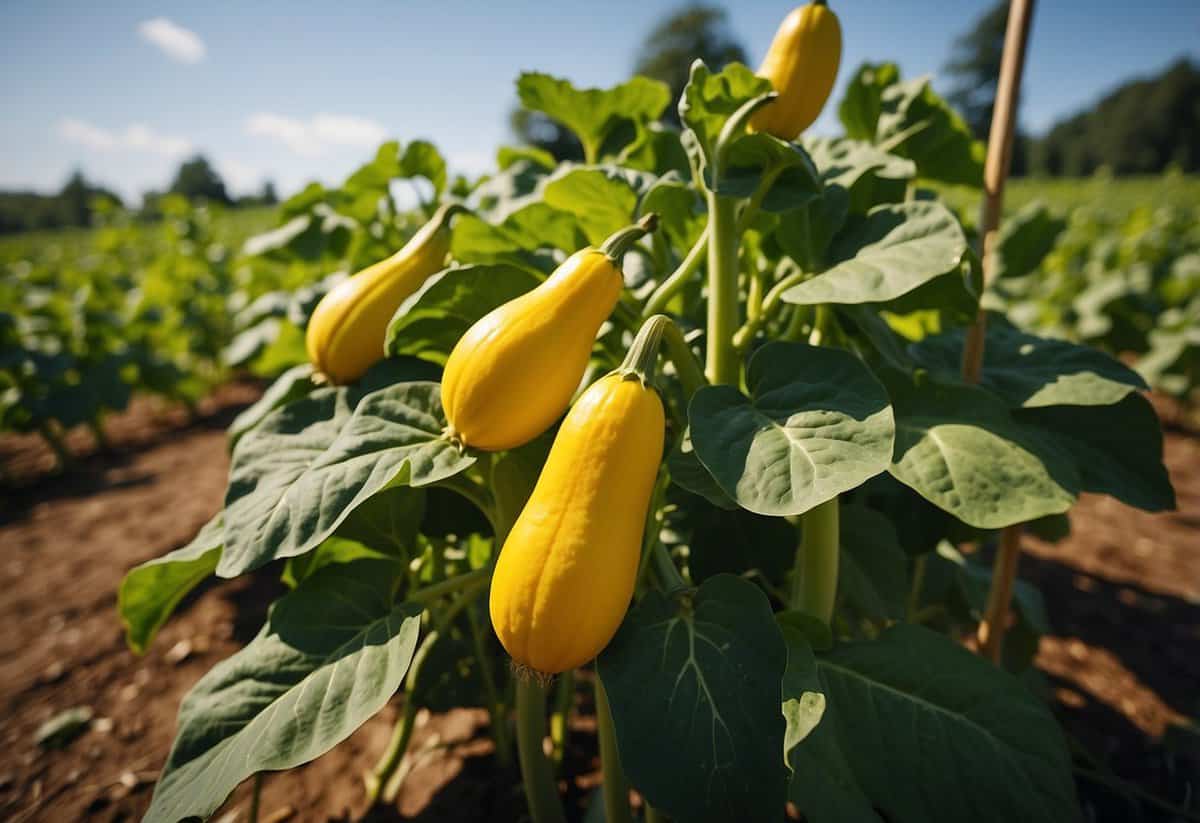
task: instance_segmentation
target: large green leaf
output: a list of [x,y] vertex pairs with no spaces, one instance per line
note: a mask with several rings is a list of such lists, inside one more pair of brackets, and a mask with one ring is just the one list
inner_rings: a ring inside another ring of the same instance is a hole
[[714,73],[698,58],[691,66],[689,80],[681,96],[678,107],[681,122],[685,128],[682,137],[695,171],[706,173],[710,163],[716,140],[729,117],[745,103],[772,90],[770,81],[757,76],[743,64],[735,62],[729,63],[718,73]]
[[626,120],[639,124],[657,119],[670,102],[671,92],[665,83],[638,75],[610,89],[576,89],[569,81],[541,73],[525,72],[517,79],[518,97],[525,108],[542,112],[574,132],[584,147],[586,157],[599,160],[599,153],[609,135]]
[[1036,271],[1048,253],[1052,250],[1067,224],[1066,220],[1051,213],[1043,202],[1032,202],[1005,220],[996,242],[993,278],[1010,278],[1021,277]]
[[933,91],[928,77],[892,84],[883,90],[874,143],[888,147],[889,151],[914,160],[920,177],[949,183],[981,187],[985,149],[981,141],[976,141],[964,120],[947,102]]
[[[1018,330],[997,318],[988,323],[980,385],[998,394],[1013,406],[1034,407],[1062,405],[1107,405],[1116,403],[1134,391],[1147,388],[1138,374],[1107,354],[1091,346],[1083,346],[1060,340],[1043,338]],[[956,329],[939,335],[928,337],[908,347],[912,358],[947,380],[955,380],[960,371],[966,335],[965,329]]]
[[188,817],[209,817],[242,781],[258,771],[287,769],[311,761],[339,743],[384,706],[399,687],[415,651],[422,608],[414,603],[392,603],[391,588],[400,566],[391,560],[361,560],[325,567],[275,604],[263,629],[246,648],[214,667],[186,696],[180,708],[177,737],[163,769],[145,820],[151,823],[172,823]]
[[565,166],[547,180],[542,190],[545,202],[551,206],[574,216],[591,244],[598,245],[611,234],[631,223],[638,207],[639,198],[647,191],[655,180],[653,175],[616,166],[575,167]]
[[241,440],[235,450],[225,508],[225,547],[217,573],[230,578],[276,559],[304,554],[329,537],[355,507],[389,484],[424,486],[466,470],[475,460],[441,437],[446,423],[437,383],[415,382],[391,386],[367,395],[352,410],[345,396],[335,391],[319,392],[277,411]]
[[689,408],[692,441],[697,455],[724,491],[749,511],[770,515],[798,515],[886,470],[893,449],[894,423],[886,392],[864,364],[847,351],[774,341],[759,349],[750,361],[747,374],[750,399],[731,386],[705,386],[694,395]]
[[839,185],[848,190],[852,189],[865,177],[871,175],[890,180],[907,181],[916,176],[916,167],[912,161],[884,151],[868,142],[843,138],[805,137],[804,144],[825,183]]
[[865,617],[875,619],[899,619],[903,617],[908,593],[907,556],[890,521],[883,514],[860,505],[848,504],[842,506],[840,514],[840,564],[838,576],[839,601],[842,605]]
[[286,371],[275,380],[255,403],[238,414],[227,431],[231,447],[247,432],[255,427],[274,410],[311,393],[316,385],[312,379],[314,370],[311,364],[300,364]]
[[730,146],[726,166],[722,171],[717,192],[737,197],[750,197],[758,190],[766,173],[776,178],[761,203],[763,210],[780,213],[801,206],[819,196],[822,190],[822,183],[816,166],[802,145],[782,140],[765,133],[743,135]]
[[1080,407],[1060,406],[1023,410],[1017,414],[1019,420],[1049,433],[1060,447],[1074,458],[1085,491],[1108,494],[1130,505],[1149,511],[1172,510],[1176,505],[1175,493],[1163,461],[1163,443],[1159,419],[1149,401],[1139,394],[1131,393],[1113,405]]
[[874,141],[882,108],[882,96],[884,89],[898,82],[900,77],[899,68],[895,63],[886,62],[877,64],[863,63],[853,74],[846,88],[845,96],[839,106],[838,113],[849,138],[868,141]]
[[[790,753],[794,774],[789,795],[806,819],[819,823],[858,821],[921,823],[937,820],[1051,823],[1078,819],[1069,757],[1054,717],[1021,682],[942,635],[914,625],[900,624],[886,631],[876,640],[844,644],[815,658],[817,680],[827,703],[819,724]],[[796,679],[812,688],[812,672],[795,674]],[[793,656],[799,666],[806,662],[802,648]],[[795,634],[787,634],[789,644],[796,642]]]
[[785,301],[798,304],[841,304],[878,303],[893,300],[942,275],[954,271],[961,265],[967,246],[965,235],[953,214],[939,202],[917,202],[878,206],[864,217],[854,220],[834,240],[830,254],[837,263],[827,271],[787,290],[782,296]]
[[598,670],[609,697],[622,763],[630,781],[651,804],[676,818],[689,821],[782,820],[785,795],[785,771],[782,756],[784,721],[779,710],[780,684],[786,665],[785,649],[765,595],[754,585],[733,575],[717,575],[675,602],[651,591],[635,606],[598,662]]
[[535,288],[541,280],[529,270],[511,264],[471,265],[449,269],[431,279],[400,306],[390,322],[385,340],[385,350],[389,356],[406,355],[428,356],[443,362],[466,331],[478,320],[497,307]]
[[222,547],[222,521],[219,513],[203,526],[190,543],[163,556],[146,562],[130,570],[122,580],[118,593],[118,611],[125,630],[127,643],[134,652],[141,654],[147,649],[158,631],[185,596],[216,570]]
[[895,451],[891,474],[937,506],[976,528],[999,528],[1068,510],[1080,489],[1080,479],[1072,458],[1048,438],[1014,420],[1003,402],[991,393],[971,386],[947,384],[929,380],[918,383],[898,377],[887,382],[896,417]]

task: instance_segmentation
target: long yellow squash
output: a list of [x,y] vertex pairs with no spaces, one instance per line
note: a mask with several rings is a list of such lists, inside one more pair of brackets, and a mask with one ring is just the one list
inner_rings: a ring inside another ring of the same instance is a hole
[[319,303],[311,316],[306,333],[306,346],[311,364],[334,384],[343,384],[354,381],[384,357],[385,336],[390,320],[403,301],[419,289],[429,277],[443,268],[450,246],[449,218],[462,208],[452,204],[443,207],[394,255],[362,270],[333,288]]
[[527,293],[496,308],[473,325],[456,344],[447,361],[443,375],[441,397],[449,424],[448,434],[468,446],[493,452],[523,445],[547,430],[564,413],[584,374],[597,331],[615,307],[624,284],[618,261],[630,245],[654,227],[656,218],[650,214],[642,222],[613,234],[601,247],[581,250],[564,261],[544,283]]
[[638,373],[617,371],[596,382],[583,393],[562,423],[536,487],[503,544],[492,581],[489,612],[499,639],[514,661],[535,671],[553,675],[584,664],[606,646],[618,628],[632,598],[640,557],[644,524],[664,446],[664,409],[656,392]]
[[769,133],[783,140],[793,140],[816,120],[831,93],[838,71],[842,45],[841,28],[837,17],[823,0],[815,0],[809,4],[795,9],[785,18],[777,32],[758,71],[759,75],[770,80],[779,96],[754,114],[750,122],[751,130]]

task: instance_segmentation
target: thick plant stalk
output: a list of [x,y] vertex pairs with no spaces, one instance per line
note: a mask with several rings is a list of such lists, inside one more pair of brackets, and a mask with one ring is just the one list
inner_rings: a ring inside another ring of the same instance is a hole
[[738,353],[733,343],[733,337],[738,327],[738,253],[736,227],[736,199],[710,192],[708,198],[710,220],[709,225],[710,235],[708,247],[708,296],[706,373],[710,383],[736,385],[738,381]]
[[518,747],[523,784],[533,823],[565,823],[565,817],[550,762],[543,752],[543,741],[546,736],[545,708],[546,704],[546,686],[533,675],[517,676],[516,689],[517,727]]
[[607,695],[601,680],[598,674],[595,680],[595,698],[599,747],[603,780],[602,788],[606,823],[633,823],[629,803],[629,790],[621,765],[615,730]]
[[802,516],[802,538],[792,578],[792,607],[818,618],[828,625],[832,623],[837,588],[839,551],[839,501],[836,497],[811,509]]
[[[1000,73],[989,136],[984,176],[984,195],[979,226],[980,252],[984,289],[989,283],[993,273],[993,253],[1003,207],[1004,188],[1010,165],[1019,93],[1035,0],[1013,0],[1010,6]],[[999,662],[1019,552],[1020,525],[1012,525],[1003,530],[986,613],[979,629],[981,652],[994,661]],[[962,375],[967,382],[978,383],[981,375],[986,332],[986,315],[981,306],[973,325],[969,328],[963,354]]]

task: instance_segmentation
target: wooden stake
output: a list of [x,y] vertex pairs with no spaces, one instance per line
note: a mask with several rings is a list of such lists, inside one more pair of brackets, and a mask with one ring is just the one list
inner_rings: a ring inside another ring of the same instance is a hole
[[[1011,162],[1020,89],[1035,0],[1012,0],[1009,9],[1001,67],[989,136],[984,176],[984,194],[979,222],[980,256],[984,291],[991,282],[994,271],[994,246],[1002,214],[1004,189]],[[995,662],[999,662],[1020,549],[1020,525],[1013,525],[1002,531],[985,617],[979,628],[980,650]],[[978,383],[981,375],[986,333],[986,314],[981,306],[967,336],[963,354],[962,373],[967,383]]]

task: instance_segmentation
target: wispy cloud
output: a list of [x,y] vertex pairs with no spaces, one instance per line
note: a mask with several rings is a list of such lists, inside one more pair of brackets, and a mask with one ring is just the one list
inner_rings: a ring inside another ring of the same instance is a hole
[[193,144],[184,137],[161,134],[143,124],[132,124],[120,131],[112,131],[78,119],[67,118],[60,121],[57,132],[61,138],[97,151],[113,151],[120,150],[151,153],[170,158],[179,157],[193,151]]
[[253,166],[234,159],[225,159],[217,162],[217,169],[232,193],[240,194],[256,192],[262,185],[266,176],[261,170]]
[[141,37],[159,48],[170,57],[180,62],[193,64],[202,61],[206,54],[206,47],[202,39],[194,32],[175,23],[167,18],[160,17],[144,21],[138,25],[138,32]]
[[282,143],[295,153],[307,157],[314,157],[325,153],[329,148],[337,146],[373,147],[386,139],[387,131],[381,124],[369,119],[352,116],[320,113],[307,120],[298,119],[267,112],[261,112],[251,116],[246,122],[246,132],[253,136],[267,137]]

